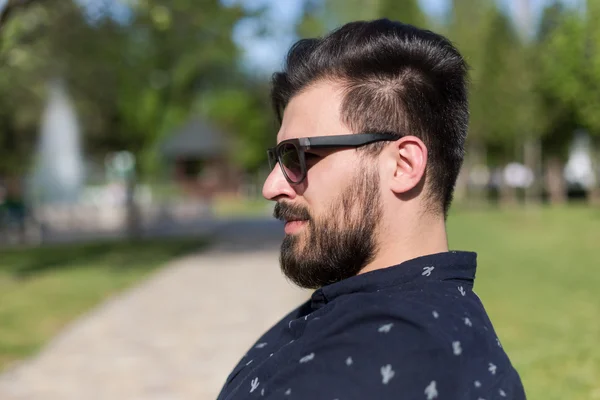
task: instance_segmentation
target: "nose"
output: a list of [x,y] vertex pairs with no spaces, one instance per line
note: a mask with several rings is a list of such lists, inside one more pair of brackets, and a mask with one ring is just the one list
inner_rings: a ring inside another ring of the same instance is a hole
[[296,191],[294,189],[285,178],[278,163],[271,171],[264,183],[262,192],[264,199],[276,201],[279,197],[285,197],[289,199],[293,199],[296,195]]

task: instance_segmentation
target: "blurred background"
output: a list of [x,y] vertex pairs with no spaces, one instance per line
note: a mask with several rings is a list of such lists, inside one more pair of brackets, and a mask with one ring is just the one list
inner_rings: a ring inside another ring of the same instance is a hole
[[[225,245],[225,254],[266,249],[271,273],[277,273],[275,244],[280,240],[280,225],[269,222],[272,206],[260,197],[262,182],[269,172],[265,149],[274,144],[277,128],[269,101],[269,77],[279,68],[290,45],[300,37],[318,36],[350,20],[388,17],[446,34],[460,49],[471,66],[471,120],[465,165],[456,187],[456,199],[448,223],[452,248],[478,251],[480,267],[476,289],[486,305],[507,351],[520,371],[531,399],[600,399],[600,293],[600,263],[597,256],[600,243],[600,0],[0,0],[0,370],[8,371],[39,352],[78,317],[149,276],[150,272],[192,253],[202,258],[214,244]],[[239,334],[240,352],[265,328],[288,311],[287,303],[260,326]],[[211,281],[205,291],[198,285],[197,302],[211,297]],[[249,281],[248,296],[262,291],[260,282]],[[224,379],[238,356],[233,356],[217,377]],[[226,267],[219,278],[225,279],[236,272]],[[232,259],[226,257],[218,263],[231,264]],[[241,303],[232,297],[232,308]]]

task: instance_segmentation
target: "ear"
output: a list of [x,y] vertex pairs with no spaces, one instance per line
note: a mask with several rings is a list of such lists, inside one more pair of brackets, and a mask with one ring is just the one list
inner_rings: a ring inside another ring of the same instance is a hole
[[427,149],[424,143],[418,138],[414,136],[406,136],[393,143],[390,150],[390,166],[393,166],[389,180],[390,189],[395,193],[399,195],[404,194],[412,190],[419,185],[424,178],[428,157]]

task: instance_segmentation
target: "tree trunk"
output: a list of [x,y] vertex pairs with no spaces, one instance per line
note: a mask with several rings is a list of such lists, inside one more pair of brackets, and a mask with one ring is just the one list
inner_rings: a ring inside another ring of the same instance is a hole
[[563,164],[559,158],[555,156],[551,156],[546,163],[546,187],[548,191],[550,203],[554,205],[565,204],[567,200],[566,185],[563,174]]
[[597,184],[593,187],[591,188],[589,193],[588,196],[588,203],[591,205],[596,206],[600,206],[600,187],[597,182]]
[[[592,151],[593,156],[592,163],[596,182],[589,192],[587,198],[590,205],[596,206],[600,206],[600,151]],[[592,144],[593,150],[595,148]]]
[[465,163],[461,170],[456,183],[454,193],[454,202],[459,203],[463,203],[467,199],[468,193],[468,180],[470,168],[469,162],[465,159]]
[[482,165],[486,165],[486,148],[480,143],[474,140],[469,143],[464,167],[457,183],[457,188],[460,183],[462,193],[466,202],[476,206],[481,205],[485,199],[486,186],[480,187],[471,184],[471,174],[474,170],[476,168]]
[[526,204],[539,204],[541,198],[541,194],[543,186],[541,177],[543,172],[542,159],[542,154],[541,141],[537,138],[530,138],[525,142],[524,149],[524,163],[533,173],[533,184],[525,190],[525,200]]
[[508,185],[503,181],[500,187],[500,205],[503,207],[512,207],[518,204],[517,192],[516,188],[512,187]]
[[133,240],[140,238],[142,233],[141,224],[141,217],[137,205],[135,197],[136,181],[132,176],[127,180],[126,187],[126,217],[127,219],[126,223],[127,233],[128,238]]

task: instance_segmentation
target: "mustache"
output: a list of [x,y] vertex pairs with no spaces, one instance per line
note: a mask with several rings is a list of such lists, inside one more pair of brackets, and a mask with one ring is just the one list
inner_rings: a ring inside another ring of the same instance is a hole
[[273,214],[274,218],[282,221],[305,220],[309,220],[311,219],[309,211],[305,207],[298,205],[294,205],[286,203],[278,202],[274,208]]

